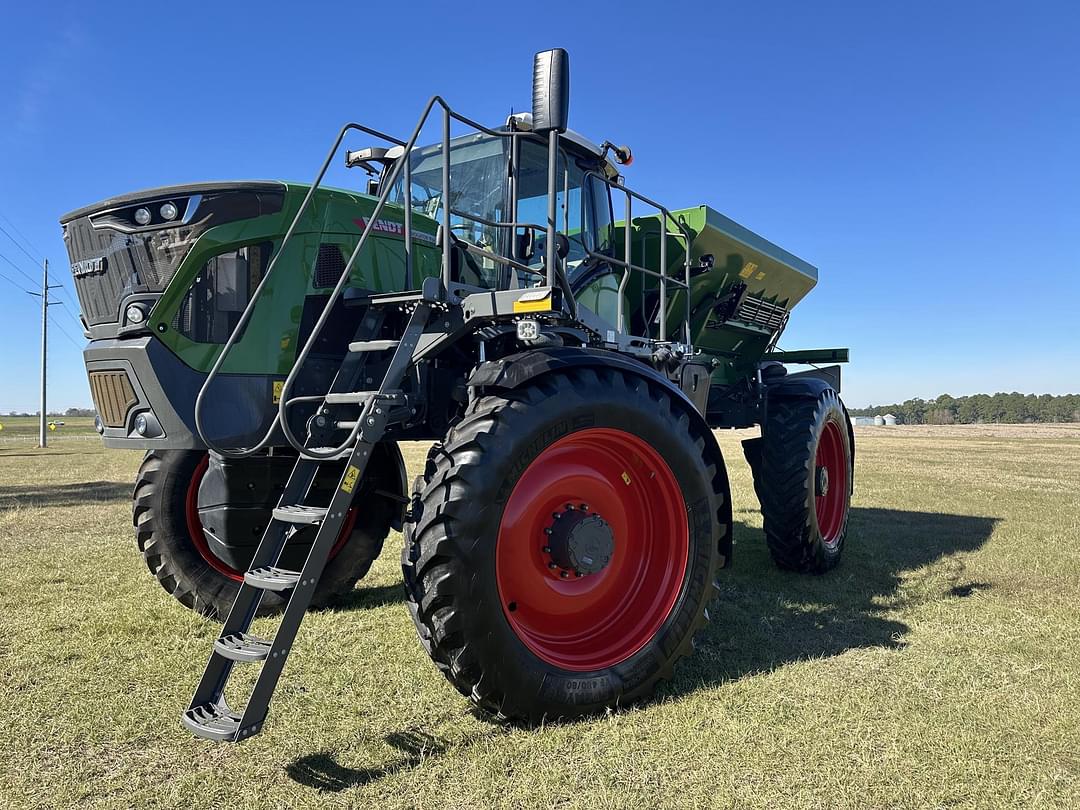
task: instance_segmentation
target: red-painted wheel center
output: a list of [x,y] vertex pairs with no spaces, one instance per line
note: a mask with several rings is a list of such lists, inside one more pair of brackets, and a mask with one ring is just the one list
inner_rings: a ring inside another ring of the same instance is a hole
[[[215,570],[232,580],[242,583],[244,572],[236,569],[226,563],[214,554],[207,541],[199,514],[198,505],[199,488],[209,466],[209,455],[205,455],[194,470],[186,495],[186,518],[189,536],[199,555]],[[329,555],[328,561],[334,558],[351,536],[356,521],[356,510],[354,506],[349,510],[340,535]]]
[[[567,670],[586,671],[613,666],[639,651],[657,632],[671,612],[683,584],[688,558],[689,535],[685,502],[677,480],[663,458],[643,439],[621,430],[601,428],[577,431],[547,447],[525,470],[508,499],[499,528],[496,553],[497,584],[505,616],[520,639],[537,657]],[[555,523],[569,518],[574,520],[573,532],[562,531]],[[563,547],[551,547],[552,530]]]
[[839,540],[848,506],[849,470],[840,426],[835,421],[827,421],[819,439],[815,461],[815,502],[818,527],[825,543],[835,543]]

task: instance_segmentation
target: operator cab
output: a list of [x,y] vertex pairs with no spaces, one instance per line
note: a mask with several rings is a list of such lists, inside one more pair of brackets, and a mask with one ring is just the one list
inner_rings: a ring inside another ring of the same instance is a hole
[[[450,223],[455,238],[496,256],[512,259],[531,271],[511,267],[492,258],[468,254],[458,280],[486,288],[519,288],[543,283],[548,204],[548,143],[543,137],[508,137],[479,133],[450,140]],[[605,150],[571,130],[560,136],[557,167],[556,226],[562,245],[559,252],[568,279],[576,294],[582,281],[595,277],[596,257],[612,250],[614,225],[609,187],[602,177],[614,181],[619,172],[605,156]],[[414,149],[411,162],[411,185],[406,195],[403,178],[399,178],[388,201],[403,206],[410,203],[414,212],[442,222],[444,199],[442,191],[442,145],[438,144]],[[501,131],[530,132],[532,115],[523,113],[511,116]],[[393,150],[386,157],[401,160],[401,149]],[[383,178],[392,170],[388,164]]]

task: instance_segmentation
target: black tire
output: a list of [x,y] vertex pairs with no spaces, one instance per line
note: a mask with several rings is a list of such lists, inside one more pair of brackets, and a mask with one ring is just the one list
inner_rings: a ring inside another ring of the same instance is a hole
[[[650,697],[660,680],[670,679],[675,663],[693,650],[693,637],[707,620],[706,604],[713,597],[720,547],[730,544],[731,510],[726,470],[716,441],[688,406],[658,384],[618,370],[588,368],[548,374],[512,390],[490,390],[472,400],[465,415],[430,452],[424,473],[414,487],[412,520],[405,527],[406,543],[402,558],[407,599],[422,645],[451,684],[483,710],[504,719],[532,722],[576,716]],[[587,670],[557,666],[534,652],[512,626],[499,587],[496,562],[499,533],[508,499],[532,462],[554,444],[599,428],[647,443],[665,463],[680,490],[687,517],[688,553],[676,580],[678,594],[658,629],[637,651],[604,667]]]
[[[754,450],[760,449],[759,468],[755,470],[755,488],[759,496],[767,545],[776,565],[783,569],[809,573],[823,573],[838,565],[846,538],[853,478],[853,442],[849,420],[838,394],[829,388],[815,398],[778,398],[768,403],[768,416],[762,438]],[[843,481],[834,473],[835,495],[829,496],[828,482],[819,481],[819,463],[819,448],[827,432],[829,444],[836,443],[837,453],[842,453]],[[818,493],[820,483],[825,483],[823,499],[830,503],[819,522]]]
[[[232,605],[240,583],[217,568],[198,550],[192,538],[187,515],[187,498],[197,469],[206,457],[206,451],[186,450],[154,450],[147,453],[139,470],[134,491],[133,519],[138,547],[150,571],[166,591],[187,607],[210,618],[224,619]],[[352,589],[378,556],[390,528],[393,512],[392,504],[384,498],[371,498],[365,502],[349,539],[325,568],[313,601],[315,606],[323,606]],[[286,594],[266,592],[258,610],[262,616],[277,611],[284,607]]]

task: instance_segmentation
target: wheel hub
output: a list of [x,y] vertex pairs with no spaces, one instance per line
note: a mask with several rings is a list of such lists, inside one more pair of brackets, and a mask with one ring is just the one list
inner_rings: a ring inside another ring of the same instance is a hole
[[567,503],[564,511],[553,513],[552,523],[545,531],[546,537],[543,551],[550,556],[549,569],[558,573],[561,578],[578,577],[601,572],[610,562],[614,549],[614,536],[610,526],[599,514],[588,512],[588,507],[583,504],[579,508]]
[[829,476],[827,467],[823,465],[818,465],[815,471],[815,495],[818,497],[824,497],[828,494],[829,488]]

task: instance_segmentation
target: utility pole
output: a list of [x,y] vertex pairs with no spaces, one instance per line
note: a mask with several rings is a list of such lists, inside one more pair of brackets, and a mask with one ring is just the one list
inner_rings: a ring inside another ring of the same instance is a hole
[[40,295],[42,302],[41,353],[40,391],[39,440],[39,447],[43,448],[47,446],[47,345],[48,321],[48,307],[62,302],[49,302],[49,290],[62,287],[62,285],[48,285],[48,259],[43,259],[43,281],[41,293],[29,293],[33,295]]
[[39,447],[43,448],[47,446],[46,406],[47,400],[47,345],[49,293],[48,274],[48,258],[43,260],[42,311],[41,346],[40,399],[39,434]]

